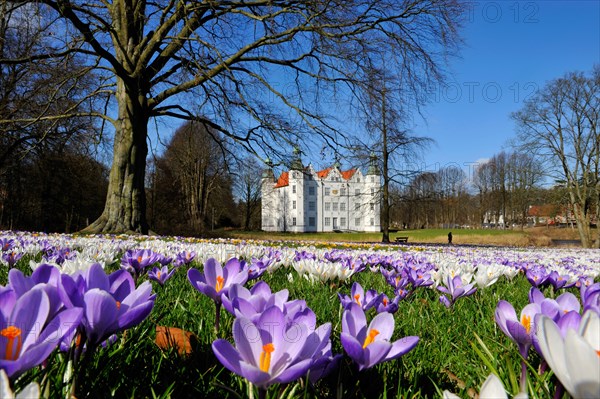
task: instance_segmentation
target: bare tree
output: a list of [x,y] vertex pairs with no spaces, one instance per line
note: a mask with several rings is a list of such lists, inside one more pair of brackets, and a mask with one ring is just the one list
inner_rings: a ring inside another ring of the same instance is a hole
[[238,164],[236,176],[234,176],[234,188],[241,208],[242,218],[242,226],[244,230],[250,230],[252,222],[260,208],[261,202],[261,187],[262,169],[255,157],[245,157]]
[[[549,82],[533,97],[525,102],[523,109],[511,115],[517,123],[519,139],[524,147],[542,157],[547,163],[556,180],[564,181],[569,195],[569,199],[583,247],[591,247],[593,243],[590,226],[593,204],[598,199],[599,177],[598,172],[600,132],[598,127],[600,104],[600,68],[596,67],[592,74],[573,72]],[[595,243],[600,247],[600,236]]]
[[[331,110],[321,106],[321,99],[352,89],[360,77],[356,74],[366,57],[383,46],[395,55],[396,62],[387,66],[394,73],[404,73],[397,65],[411,63],[420,70],[428,70],[436,56],[455,41],[458,24],[463,8],[460,0],[370,0],[282,1],[278,0],[180,1],[115,0],[110,2],[58,0],[8,0],[8,4],[21,5],[37,10],[42,19],[40,26],[50,39],[26,56],[3,56],[0,63],[35,65],[77,54],[85,57],[87,67],[97,73],[98,86],[89,95],[111,92],[111,102],[98,117],[114,127],[113,160],[105,209],[101,217],[85,230],[89,232],[112,231],[148,232],[144,187],[149,119],[155,117],[173,117],[194,120],[199,114],[207,116],[203,121],[251,151],[261,153],[268,151],[273,158],[283,160],[291,145],[306,137],[304,133],[318,134],[334,147],[340,136],[325,113]],[[419,79],[416,74],[406,78],[412,81]]]
[[211,198],[225,186],[230,191],[229,176],[226,154],[214,137],[219,135],[214,132],[210,133],[210,128],[199,122],[187,122],[177,130],[168,144],[165,153],[157,162],[157,171],[162,190],[166,190],[164,186],[170,182],[173,190],[182,202],[180,209],[184,216],[185,230],[193,234],[197,234],[206,230],[212,223],[212,216]]

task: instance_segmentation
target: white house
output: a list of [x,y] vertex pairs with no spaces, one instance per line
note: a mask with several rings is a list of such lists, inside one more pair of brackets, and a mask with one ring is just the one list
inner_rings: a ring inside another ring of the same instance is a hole
[[310,232],[324,232],[338,230],[380,232],[380,208],[381,178],[375,157],[371,156],[371,163],[365,175],[357,168],[341,171],[338,164],[316,172],[311,165],[304,167],[298,155],[289,171],[285,171],[276,179],[272,169],[264,170],[262,177],[262,230],[267,231]]

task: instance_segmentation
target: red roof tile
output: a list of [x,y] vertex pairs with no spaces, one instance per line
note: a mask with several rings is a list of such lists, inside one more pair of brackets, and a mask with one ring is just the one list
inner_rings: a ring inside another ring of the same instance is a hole
[[354,174],[356,173],[357,169],[351,169],[347,171],[342,171],[341,174],[344,179],[347,180],[351,179]]
[[320,178],[326,178],[331,170],[334,168],[330,167],[329,168],[319,171],[316,172],[317,176]]
[[282,187],[290,185],[289,184],[289,173],[287,172],[283,172],[280,176],[275,185],[274,188],[278,188]]

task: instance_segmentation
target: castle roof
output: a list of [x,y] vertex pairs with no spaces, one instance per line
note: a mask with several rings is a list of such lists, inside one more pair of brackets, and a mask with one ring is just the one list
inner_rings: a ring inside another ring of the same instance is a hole
[[[274,188],[279,188],[284,187],[289,185],[289,172],[282,172],[274,186]],[[350,180],[354,176],[358,169],[354,168],[355,169],[350,169],[346,171],[340,171],[341,176],[345,180]],[[314,172],[319,179],[325,179],[334,168],[333,166],[322,170]]]
[[289,172],[283,172],[280,176],[275,185],[274,188],[277,188],[287,186],[289,185]]

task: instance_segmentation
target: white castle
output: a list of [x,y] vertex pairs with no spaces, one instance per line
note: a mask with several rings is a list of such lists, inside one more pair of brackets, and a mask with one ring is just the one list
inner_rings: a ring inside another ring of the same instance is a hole
[[380,232],[380,212],[381,178],[374,155],[371,156],[370,165],[365,175],[357,168],[342,171],[337,163],[323,170],[315,171],[311,165],[303,167],[298,151],[295,151],[295,158],[289,171],[283,172],[276,180],[272,168],[263,171],[261,184],[262,198],[262,231],[302,232],[353,231]]

